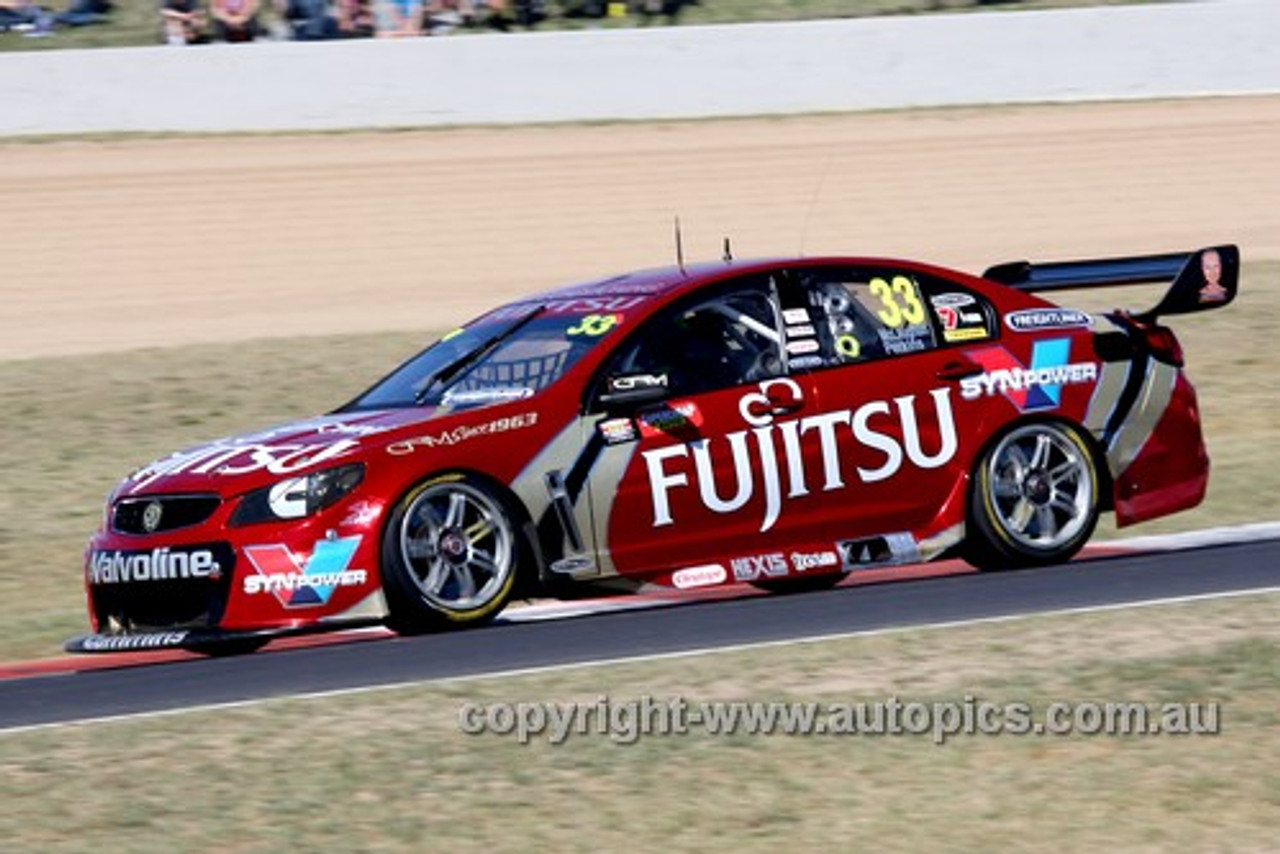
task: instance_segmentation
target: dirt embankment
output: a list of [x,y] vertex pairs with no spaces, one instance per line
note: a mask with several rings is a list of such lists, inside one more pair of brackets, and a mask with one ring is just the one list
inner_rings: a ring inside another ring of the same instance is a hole
[[671,218],[681,215],[688,257],[715,257],[726,234],[740,257],[801,252],[902,255],[973,269],[1018,257],[1042,259],[1170,251],[1230,240],[1241,243],[1247,260],[1280,257],[1280,96],[1157,103],[991,109],[669,124],[4,145],[0,150],[0,252],[6,261],[0,283],[0,359],[269,336],[444,327],[510,296],[674,259]]

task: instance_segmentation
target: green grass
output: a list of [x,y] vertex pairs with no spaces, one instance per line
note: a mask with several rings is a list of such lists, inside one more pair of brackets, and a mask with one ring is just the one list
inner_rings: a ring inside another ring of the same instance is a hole
[[[435,336],[428,332],[278,340],[99,355],[0,362],[0,433],[11,440],[0,445],[0,465],[7,486],[0,493],[0,661],[57,654],[64,639],[86,629],[81,574],[83,546],[100,517],[105,496],[120,478],[148,461],[199,441],[327,411],[345,401]],[[1280,264],[1247,266],[1238,302],[1226,309],[1171,320],[1186,349],[1191,377],[1197,385],[1213,467],[1209,497],[1200,508],[1122,532],[1151,533],[1276,519],[1280,480],[1280,378],[1273,366],[1274,330],[1280,327]],[[1069,302],[1083,308],[1105,306],[1145,307],[1151,295],[1108,292]],[[1117,534],[1106,516],[1099,536]]]
[[[1032,9],[1159,2],[1155,0],[1006,0],[984,3],[979,0],[702,0],[702,4],[686,10],[680,21],[685,24],[730,23],[860,17],[878,15],[928,13],[996,9]],[[27,38],[19,33],[0,34],[0,51],[39,50],[153,45],[161,42],[157,0],[115,0],[116,8],[107,24],[71,29],[61,29],[49,38]],[[553,17],[539,28],[545,30],[590,27],[624,27],[637,25],[641,20],[635,17],[591,20]],[[40,0],[50,8],[64,9],[66,0]],[[279,18],[273,11],[266,11],[263,18],[270,23]],[[549,3],[553,11],[565,8],[565,3]]]
[[[0,836],[7,850],[63,854],[97,851],[365,852],[690,851],[864,850],[921,852],[1270,851],[1280,836],[1280,772],[1275,763],[1280,727],[1280,595],[1258,595],[1217,601],[773,647],[509,678],[469,680],[324,699],[273,701],[255,706],[0,736]],[[616,703],[646,697],[699,701],[954,701],[1027,702],[1040,711],[1053,702],[1220,703],[1222,730],[1218,736],[959,736],[938,747],[928,736],[676,736],[643,738],[630,746],[597,735],[575,736],[560,746],[457,731],[461,703],[595,702],[603,694]]]

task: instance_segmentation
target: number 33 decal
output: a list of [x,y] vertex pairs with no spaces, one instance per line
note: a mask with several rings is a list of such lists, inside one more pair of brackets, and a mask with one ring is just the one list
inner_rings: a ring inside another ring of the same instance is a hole
[[566,334],[571,336],[582,335],[593,337],[602,335],[620,322],[621,318],[620,314],[594,315],[584,316],[578,324],[566,330]]
[[881,321],[890,328],[897,328],[905,324],[914,325],[924,322],[925,312],[914,282],[906,276],[898,275],[889,282],[882,278],[873,278],[869,284],[871,294],[879,299],[883,306],[877,313]]

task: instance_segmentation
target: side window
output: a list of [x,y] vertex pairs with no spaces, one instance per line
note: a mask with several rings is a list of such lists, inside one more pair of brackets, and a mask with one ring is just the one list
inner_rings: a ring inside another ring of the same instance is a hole
[[887,270],[851,269],[813,271],[804,276],[810,302],[821,314],[829,350],[828,363],[842,364],[930,350],[937,345],[933,316],[926,303],[926,296],[915,276]]
[[784,373],[778,308],[770,286],[763,283],[749,286],[741,285],[682,304],[648,321],[633,340],[625,344],[606,370],[606,388],[611,380],[639,375],[663,378],[670,396],[683,396],[755,382]]
[[998,336],[998,324],[997,315],[992,306],[983,298],[965,289],[939,279],[932,279],[922,283],[930,306],[935,316],[944,344],[953,345],[991,339]]
[[[823,355],[805,362],[828,364],[847,364],[918,352],[997,337],[996,314],[984,298],[941,278],[888,268],[839,268],[801,271],[800,276],[808,304],[809,315],[820,320],[817,324]],[[801,367],[794,356],[791,367]]]

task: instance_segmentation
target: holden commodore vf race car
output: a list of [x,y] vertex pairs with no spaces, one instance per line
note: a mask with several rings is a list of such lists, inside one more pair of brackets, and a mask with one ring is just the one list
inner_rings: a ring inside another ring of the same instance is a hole
[[[810,258],[682,264],[551,291],[498,308],[449,333],[332,414],[184,450],[134,471],[110,495],[103,525],[89,542],[84,570],[93,634],[68,641],[72,652],[179,647],[211,652],[249,650],[278,635],[380,623],[406,634],[485,622],[516,596],[567,595],[586,586],[699,588],[745,582],[777,590],[832,586],[848,573],[957,555],[984,570],[1064,562],[1083,546],[1104,511],[1125,526],[1195,506],[1204,497],[1209,469],[1196,402],[1176,337],[1158,318],[1223,307],[1235,298],[1240,261],[1236,246],[1220,246],[1182,254],[992,267],[981,277],[910,261],[869,258]],[[1169,284],[1153,310],[1094,315],[1052,304],[1037,293],[1135,283]]]

